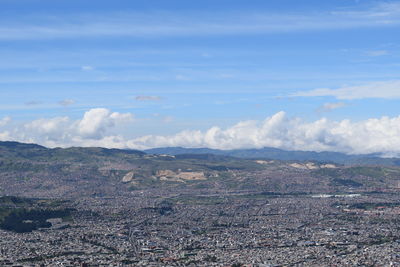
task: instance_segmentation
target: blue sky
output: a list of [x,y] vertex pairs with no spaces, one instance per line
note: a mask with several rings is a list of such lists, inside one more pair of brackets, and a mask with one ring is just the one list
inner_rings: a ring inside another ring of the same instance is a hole
[[[150,142],[145,144],[131,141],[150,135],[161,137],[176,136],[183,131],[200,131],[204,134],[214,126],[227,130],[244,121],[257,121],[261,123],[282,111],[288,121],[301,120],[303,125],[327,119],[332,125],[349,120],[355,125],[386,116],[394,120],[399,116],[400,80],[400,1],[332,1],[256,0],[250,1],[218,0],[186,1],[168,0],[150,1],[0,0],[0,130],[0,138],[36,142],[51,146],[86,145],[98,145],[140,148],[161,145],[182,145],[191,146],[189,142]],[[83,121],[86,113],[100,108],[112,114],[130,114],[131,120],[119,123],[113,121],[99,126],[103,135],[80,136],[74,126]],[[75,128],[69,137],[50,134],[42,129],[26,130],[31,123],[37,121],[51,121],[57,118],[69,118],[68,128]],[[366,152],[387,151],[381,147],[365,151],[346,146],[345,148],[319,140],[324,146],[298,145],[298,149],[329,150]],[[264,142],[258,143],[243,141],[238,147],[270,145],[285,148],[292,146],[285,143]],[[108,143],[103,139],[118,136],[125,141]],[[208,142],[195,142],[194,146],[214,146]],[[328,128],[331,135],[340,130]],[[228,145],[219,148],[231,148],[237,146]]]

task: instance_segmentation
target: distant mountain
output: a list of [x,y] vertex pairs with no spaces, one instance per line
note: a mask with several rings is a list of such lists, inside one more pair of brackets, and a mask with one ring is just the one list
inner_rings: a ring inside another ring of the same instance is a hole
[[142,151],[125,149],[111,149],[95,147],[48,148],[35,144],[30,144],[6,141],[7,142],[0,142],[0,159],[24,159],[28,160],[35,159],[36,161],[69,160],[77,162],[88,162],[109,159],[116,160],[132,156],[137,157],[142,157],[148,154],[154,154],[158,155],[163,154],[177,156],[178,159],[199,159],[211,161],[225,161],[233,158],[248,159],[264,159],[290,161],[309,161],[328,162],[347,165],[371,165],[394,166],[400,166],[400,158],[383,158],[376,154],[360,155],[348,155],[343,153],[333,152],[293,151],[289,151],[280,149],[267,147],[259,149],[249,149],[223,150],[204,148],[191,148],[175,147],[155,148]]
[[[15,142],[0,142],[0,195],[10,195],[51,198],[55,196],[73,197],[82,196],[115,196],[123,192],[128,193],[132,190],[138,190],[152,188],[156,190],[165,187],[176,187],[197,186],[197,183],[204,183],[200,186],[212,187],[215,179],[230,177],[232,171],[259,171],[265,169],[264,165],[251,160],[241,159],[221,155],[205,154],[180,155],[175,157],[159,155],[148,155],[144,152],[135,150],[110,149],[95,147],[48,148],[33,144],[26,144]],[[236,185],[237,181],[234,178],[231,183]]]
[[193,148],[171,147],[166,147],[164,148],[157,148],[144,150],[146,153],[153,154],[182,155],[187,154],[193,155],[198,154],[209,154],[248,159],[263,159],[280,160],[303,161],[309,161],[330,162],[348,165],[385,165],[396,166],[400,165],[400,159],[396,158],[383,158],[376,154],[360,155],[349,155],[337,152],[324,152],[302,151],[290,151],[274,148],[267,147],[260,149],[247,149],[227,150],[223,150],[204,148]]
[[63,197],[70,198],[86,196],[91,197],[106,197],[124,194],[131,196],[132,191],[150,190],[157,195],[164,190],[175,190],[180,193],[185,192],[216,191],[228,188],[236,190],[262,190],[270,192],[290,193],[313,192],[343,192],[355,189],[360,190],[391,189],[400,187],[400,168],[394,165],[400,165],[400,160],[379,158],[373,155],[357,156],[328,152],[320,152],[286,151],[272,148],[237,150],[228,151],[209,149],[162,148],[149,150],[145,152],[134,150],[108,149],[96,147],[48,148],[33,144],[25,144],[14,142],[0,142],[0,195],[10,195],[43,198]]
[[48,148],[35,144],[31,144],[7,141],[3,142],[0,141],[0,159],[4,158],[9,160],[12,159],[29,159],[41,160],[68,159],[68,158],[76,160],[82,159],[89,160],[94,160],[98,157],[104,157],[130,155],[142,156],[146,154],[145,152],[134,150],[109,149],[105,148],[95,147],[90,147],[86,148],[82,147],[60,148]]

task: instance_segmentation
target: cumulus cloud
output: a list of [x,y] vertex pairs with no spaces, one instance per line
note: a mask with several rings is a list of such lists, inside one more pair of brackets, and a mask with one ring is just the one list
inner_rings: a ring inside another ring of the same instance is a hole
[[201,147],[207,147],[221,149],[228,149],[251,148],[273,147],[292,150],[333,151],[348,153],[352,154],[381,153],[388,155],[395,155],[400,153],[400,116],[392,118],[386,117],[370,119],[358,122],[351,122],[350,120],[330,121],[324,118],[313,122],[305,122],[298,118],[288,118],[284,112],[280,112],[262,121],[244,121],[226,129],[222,129],[218,127],[213,127],[204,132],[198,131],[184,131],[172,136],[146,136],[126,142],[128,146],[140,148],[168,146]]
[[134,98],[138,101],[160,101],[162,98],[159,96],[153,96],[139,95],[141,96],[137,96]]
[[[11,136],[9,131],[5,130],[7,131],[4,131],[0,132],[0,141],[3,141],[10,140]],[[10,123],[11,122],[11,118],[7,116],[1,119],[0,120],[0,127],[4,127]]]
[[12,140],[37,143],[51,147],[62,146],[60,147],[73,146],[88,146],[95,145],[107,147],[117,147],[122,148],[121,141],[121,137],[112,137],[107,135],[110,129],[125,123],[129,123],[133,121],[133,114],[129,113],[123,113],[113,112],[104,108],[91,109],[84,113],[82,118],[78,120],[73,120],[67,116],[50,118],[42,118],[17,126],[11,131],[16,134],[11,137],[8,132],[0,135],[3,140],[7,139]]
[[25,128],[32,130],[35,130],[44,133],[52,133],[63,129],[65,125],[69,123],[69,118],[67,117],[54,117],[56,118],[46,119],[41,119],[35,120],[29,123],[25,124]]
[[133,126],[133,115],[129,113],[122,114],[101,108],[88,110],[80,120],[73,120],[68,117],[59,117],[36,120],[19,127],[0,133],[0,140],[12,140],[37,143],[51,147],[62,146],[99,146],[111,148],[122,148],[141,149],[170,146],[197,147],[206,147],[220,149],[234,149],[272,147],[290,150],[319,151],[333,151],[354,154],[381,153],[387,156],[400,155],[400,117],[389,117],[373,118],[357,122],[349,120],[334,121],[324,118],[314,121],[308,122],[296,117],[289,117],[283,112],[279,112],[261,121],[252,120],[239,122],[231,127],[225,128],[214,126],[205,131],[195,130],[188,130],[179,132],[173,135],[151,135],[136,137],[111,133],[112,128],[118,126]]
[[57,117],[49,119],[40,119],[29,122],[24,125],[25,131],[19,131],[24,134],[24,138],[31,138],[34,136],[38,136],[46,141],[50,140],[57,141],[63,141],[67,140],[70,133],[71,126],[70,125],[70,119],[67,117]]
[[115,126],[116,123],[123,122],[128,122],[133,120],[132,114],[128,113],[123,114],[116,112],[111,112],[110,110],[103,108],[96,108],[90,110],[85,113],[82,120],[78,124],[78,131],[83,137],[95,139],[100,139],[108,128]]
[[0,132],[0,141],[7,141],[11,139],[11,136],[9,131],[3,131],[5,132]]
[[11,118],[7,116],[3,118],[0,120],[0,127],[7,125],[11,120]]
[[372,98],[395,99],[400,98],[400,80],[392,80],[394,81],[374,82],[362,85],[352,86],[347,86],[336,89],[324,88],[307,91],[298,92],[292,95],[293,96],[309,97],[324,96],[332,96],[338,99],[345,100]]

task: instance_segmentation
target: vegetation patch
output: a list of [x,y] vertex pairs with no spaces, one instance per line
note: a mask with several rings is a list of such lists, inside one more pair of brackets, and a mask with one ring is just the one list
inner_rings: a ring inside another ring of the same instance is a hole
[[356,203],[349,206],[350,208],[355,209],[371,210],[379,208],[389,208],[400,207],[400,202],[396,202],[392,203],[393,202],[377,203],[364,202],[362,203]]
[[359,187],[363,186],[363,184],[350,179],[345,179],[335,178],[332,180],[332,184],[334,185],[345,186],[355,187]]
[[48,228],[53,225],[47,220],[54,218],[60,218],[64,220],[70,220],[72,209],[66,208],[60,206],[64,202],[57,201],[32,199],[10,196],[0,197],[0,228],[5,230],[12,231],[19,233],[30,232],[42,228]]

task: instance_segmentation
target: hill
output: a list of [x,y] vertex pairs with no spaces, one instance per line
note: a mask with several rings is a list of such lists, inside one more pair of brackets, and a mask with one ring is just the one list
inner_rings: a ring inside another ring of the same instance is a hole
[[308,161],[331,162],[339,164],[352,165],[375,165],[396,166],[400,166],[400,159],[396,158],[383,158],[376,154],[358,155],[352,155],[336,152],[325,152],[303,151],[290,151],[274,148],[267,147],[259,149],[247,149],[227,150],[223,150],[204,148],[193,148],[171,147],[167,147],[163,148],[157,148],[145,150],[146,153],[155,154],[180,155],[185,154],[210,154],[227,156],[248,159],[266,159],[275,160]]
[[[218,150],[171,148],[146,151],[159,154],[147,154],[141,151],[98,148],[57,148],[51,149],[32,144],[24,144],[13,142],[0,142],[0,195],[10,195],[41,198],[50,198],[111,197],[131,194],[145,190],[157,195],[174,192],[178,194],[192,194],[218,192],[227,190],[241,192],[256,192],[266,194],[299,194],[388,190],[396,189],[400,184],[400,168],[395,164],[395,159],[386,159],[351,156],[338,153],[294,152],[267,148],[259,150],[242,150],[224,151]],[[165,155],[166,151],[176,155]]]

